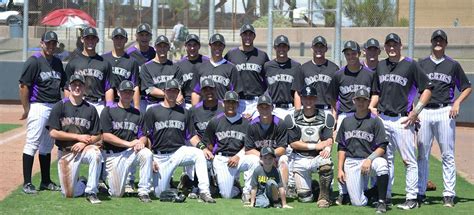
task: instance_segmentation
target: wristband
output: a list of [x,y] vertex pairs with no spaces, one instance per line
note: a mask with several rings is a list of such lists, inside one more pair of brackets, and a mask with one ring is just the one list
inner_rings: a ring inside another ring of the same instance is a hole
[[419,101],[416,106],[415,105],[414,111],[418,116],[419,114],[423,109],[425,105],[421,102]]
[[377,154],[374,152],[368,156],[367,159],[371,160],[372,162],[375,158],[379,157],[378,154]]
[[316,148],[316,144],[307,144],[308,151],[309,150],[315,150]]
[[196,147],[202,150],[207,147],[205,145],[202,141],[201,141],[197,143]]
[[331,151],[331,147],[327,146],[322,150],[324,150],[330,152]]

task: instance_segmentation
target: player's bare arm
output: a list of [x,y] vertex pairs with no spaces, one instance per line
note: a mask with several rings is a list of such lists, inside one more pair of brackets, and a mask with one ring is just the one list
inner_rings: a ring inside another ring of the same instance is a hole
[[138,110],[140,106],[140,91],[138,86],[137,85],[134,89],[133,101],[134,107],[136,107]]
[[371,112],[373,114],[377,116],[378,116],[378,112],[377,107],[379,99],[379,95],[372,95],[371,97],[371,101],[369,105],[369,109]]
[[193,106],[200,102],[201,97],[200,96],[198,93],[194,92],[192,92],[191,98],[191,102]]
[[103,133],[103,140],[106,142],[118,147],[130,148],[134,147],[137,143],[136,141],[127,141],[122,139],[111,133]]
[[301,104],[301,99],[298,92],[296,90],[294,93],[294,104],[295,110],[300,110],[302,105]]
[[450,112],[450,118],[455,118],[458,116],[460,108],[460,104],[465,101],[465,100],[471,93],[473,88],[469,87],[468,88],[464,89],[458,97],[454,102],[452,108]]
[[252,189],[250,193],[251,197],[250,200],[250,204],[247,205],[245,204],[244,203],[244,207],[253,207],[255,206],[256,196],[257,191],[257,187],[252,187]]
[[50,134],[51,137],[56,140],[67,141],[73,141],[82,142],[86,144],[88,144],[92,143],[92,140],[91,135],[84,134],[80,134],[70,133],[54,129],[51,129]]
[[372,160],[378,157],[380,157],[384,155],[385,154],[385,150],[384,149],[379,147],[367,158],[364,161],[361,168],[361,173],[364,175],[368,175],[370,172],[371,168]]
[[278,158],[279,157],[286,154],[286,148],[282,147],[279,147],[275,149],[275,154]]
[[28,86],[24,84],[20,84],[19,86],[20,98],[21,103],[24,111],[21,117],[20,116],[20,120],[22,120],[27,119],[30,108],[30,101],[29,103],[30,92]]
[[230,158],[228,162],[228,166],[234,168],[235,166],[236,168],[239,162],[240,158],[238,155],[234,155],[234,156]]
[[105,93],[105,100],[107,105],[109,105],[113,104],[114,100],[114,89],[112,88],[108,90]]
[[430,89],[425,89],[421,95],[420,94],[420,98],[414,109],[410,112],[407,118],[403,122],[402,120],[402,124],[405,124],[405,127],[415,124],[418,119],[418,116],[426,104],[428,104],[429,101],[431,97],[432,93]]
[[302,150],[314,150],[318,151],[322,150],[327,146],[331,146],[327,144],[329,144],[330,139],[331,141],[330,145],[331,143],[332,145],[332,138],[329,138],[328,140],[322,141],[316,144],[312,143],[307,143],[303,141],[300,140],[293,142],[290,144],[293,149]]
[[252,149],[248,150],[244,153],[247,155],[253,155],[260,156],[260,152],[256,149]]
[[341,184],[345,184],[346,177],[345,176],[344,169],[345,155],[345,151],[339,151],[338,154],[338,180]]
[[160,89],[155,87],[150,87],[152,88],[148,89],[149,91],[149,95],[150,95],[157,98],[164,98],[164,91]]

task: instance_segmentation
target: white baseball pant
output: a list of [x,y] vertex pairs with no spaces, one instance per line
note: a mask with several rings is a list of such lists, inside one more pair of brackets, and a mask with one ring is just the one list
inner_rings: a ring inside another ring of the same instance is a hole
[[298,192],[311,191],[312,179],[311,175],[313,172],[317,172],[320,167],[324,165],[332,165],[331,158],[323,158],[319,155],[315,157],[308,157],[295,153],[292,154],[294,159],[293,163],[293,167],[294,175],[297,191]]
[[53,139],[50,137],[48,129],[46,129],[46,125],[52,108],[54,105],[54,103],[30,103],[30,110],[27,119],[27,124],[26,143],[23,150],[23,153],[32,156],[34,156],[39,149],[39,154],[43,155],[50,154],[53,147]]

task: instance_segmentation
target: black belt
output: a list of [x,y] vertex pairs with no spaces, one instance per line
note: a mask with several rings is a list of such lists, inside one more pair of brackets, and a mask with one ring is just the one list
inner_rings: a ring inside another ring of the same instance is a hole
[[291,103],[277,103],[276,102],[275,107],[280,108],[292,108],[293,106],[293,104]]
[[155,154],[161,154],[161,155],[174,153],[176,151],[160,151],[156,149],[154,149],[151,151]]
[[323,109],[327,110],[331,109],[331,106],[329,105],[316,105],[316,108],[319,109]]
[[89,97],[85,97],[85,100],[90,102],[94,102],[95,103],[100,102],[104,100],[103,98]]
[[451,103],[430,103],[426,105],[425,108],[437,109],[440,108],[445,107],[451,105]]
[[218,152],[217,155],[229,157],[232,157],[236,155],[236,153],[221,152]]
[[387,116],[394,117],[401,117],[408,116],[408,112],[395,113],[389,112],[383,112],[381,113]]
[[255,96],[245,95],[243,95],[238,97],[241,99],[246,100],[253,100],[259,97]]

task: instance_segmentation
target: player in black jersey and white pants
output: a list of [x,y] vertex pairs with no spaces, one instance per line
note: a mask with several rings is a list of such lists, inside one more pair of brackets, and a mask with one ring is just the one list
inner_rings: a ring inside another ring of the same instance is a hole
[[39,158],[41,170],[41,179],[40,190],[53,190],[57,191],[61,188],[51,181],[50,176],[51,151],[53,147],[53,141],[45,127],[52,108],[56,102],[61,99],[61,95],[60,91],[64,86],[66,79],[61,60],[53,56],[55,50],[58,42],[58,37],[55,32],[49,31],[43,34],[40,44],[41,46],[41,51],[33,55],[25,62],[21,76],[19,80],[19,86],[20,98],[24,111],[20,119],[22,120],[27,119],[27,127],[26,142],[23,151],[23,176],[24,178],[23,191],[28,194],[37,194],[35,186],[31,182],[31,178],[34,159],[34,155],[39,151]]
[[342,122],[338,131],[336,139],[338,143],[338,181],[346,186],[353,206],[364,206],[368,204],[368,197],[364,190],[369,180],[369,176],[373,175],[377,175],[377,192],[374,196],[378,196],[376,213],[386,213],[386,194],[389,178],[388,173],[389,173],[387,161],[383,156],[386,150],[388,139],[385,133],[383,122],[376,116],[371,114],[368,108],[370,101],[370,94],[367,89],[361,88],[356,91],[353,95],[353,100],[356,111],[353,115],[346,117]]
[[379,56],[381,52],[380,45],[378,40],[374,38],[370,38],[364,43],[364,47],[363,52],[365,56],[365,58],[362,62],[363,65],[373,71],[376,71],[377,66],[379,62]]
[[[425,108],[420,114],[420,130],[418,133],[418,166],[419,170],[418,174],[419,178],[418,182],[419,196],[419,200],[424,202],[426,198],[425,194],[427,182],[429,174],[429,158],[434,137],[439,145],[442,156],[444,189],[443,194],[443,204],[447,207],[453,207],[455,194],[456,171],[454,155],[455,133],[455,119],[459,113],[460,105],[472,92],[471,84],[459,63],[444,54],[448,43],[447,34],[442,30],[435,30],[431,36],[432,50],[432,54],[428,57],[420,61],[420,65],[424,70],[429,78],[433,83],[432,98]],[[455,86],[461,93],[456,99],[454,96]]]
[[298,93],[301,97],[302,109],[295,111],[294,116],[289,115],[285,120],[289,126],[288,130],[289,142],[293,150],[291,157],[293,160],[293,168],[298,198],[301,202],[313,202],[312,173],[318,171],[319,175],[320,191],[317,203],[318,207],[322,208],[326,208],[330,206],[330,189],[333,178],[333,163],[330,156],[333,142],[332,134],[335,121],[331,114],[326,114],[323,110],[317,109],[315,105],[317,100],[317,90],[311,86],[306,86]]
[[102,112],[100,119],[103,136],[106,167],[107,176],[110,194],[115,197],[122,197],[125,192],[125,188],[126,180],[130,170],[131,166],[140,165],[140,180],[138,186],[138,194],[140,201],[147,203],[152,201],[149,197],[151,176],[152,172],[152,154],[148,147],[146,149],[147,139],[144,133],[143,126],[144,125],[143,118],[138,109],[134,108],[131,104],[135,90],[135,87],[131,81],[123,80],[117,89],[120,98],[118,104],[106,107]]
[[206,160],[203,151],[195,147],[190,146],[186,146],[186,141],[195,133],[193,125],[191,123],[191,117],[188,111],[183,107],[176,104],[176,100],[179,94],[180,87],[178,81],[172,79],[166,83],[164,89],[165,94],[163,102],[148,109],[145,115],[145,125],[146,131],[152,145],[151,147],[153,154],[153,169],[154,173],[153,180],[155,196],[160,196],[161,192],[169,189],[171,177],[178,166],[183,166],[194,165],[199,182],[200,197],[204,202],[211,203],[215,203],[215,201],[211,196],[209,190],[209,181]]

